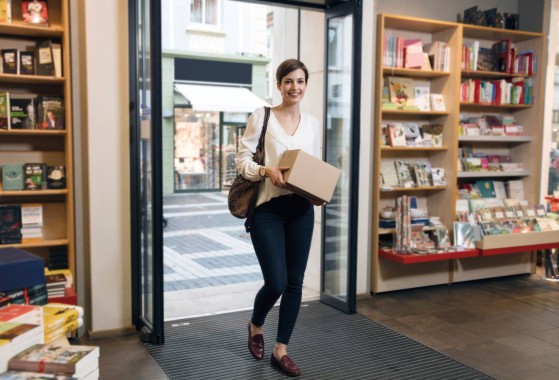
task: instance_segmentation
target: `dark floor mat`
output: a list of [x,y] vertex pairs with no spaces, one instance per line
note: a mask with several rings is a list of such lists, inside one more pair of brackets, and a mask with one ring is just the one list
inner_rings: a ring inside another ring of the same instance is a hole
[[[289,356],[301,367],[301,378],[321,380],[382,379],[445,379],[490,379],[492,378],[359,314],[348,315],[316,301],[303,304],[289,348]],[[146,344],[148,350],[166,374],[171,380],[186,379],[192,380],[201,379],[282,379],[286,377],[270,366],[270,355],[273,349],[278,308],[274,308],[266,321],[265,330],[266,358],[261,361],[255,361],[247,350],[247,326],[251,311],[246,311],[167,322],[165,326],[165,344],[158,346]]]

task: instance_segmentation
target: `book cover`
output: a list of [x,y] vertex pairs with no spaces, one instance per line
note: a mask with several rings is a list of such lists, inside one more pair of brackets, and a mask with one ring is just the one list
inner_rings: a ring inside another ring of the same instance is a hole
[[36,127],[35,113],[34,100],[33,98],[17,98],[11,97],[10,102],[10,119],[11,129],[35,129]]
[[47,188],[46,173],[46,164],[42,163],[25,163],[24,166],[24,190],[43,190]]
[[2,49],[0,52],[2,59],[2,66],[4,74],[18,74],[18,53],[17,49]]
[[36,57],[36,75],[51,76],[55,75],[55,71],[53,54],[52,49],[52,40],[43,40],[36,43],[35,53]]
[[79,318],[68,322],[52,330],[45,331],[44,338],[45,345],[46,344],[52,343],[61,338],[64,337],[73,332],[83,325],[83,318]]
[[431,111],[430,98],[430,83],[427,81],[416,81],[414,84],[414,101],[415,106],[417,106],[420,111]]
[[43,206],[40,204],[21,204],[22,218],[22,226],[27,226],[29,227],[36,226],[38,227],[43,226]]
[[414,86],[412,78],[394,77],[388,77],[389,88],[390,94],[391,102],[397,104],[401,107],[408,106],[414,106]]
[[21,51],[19,54],[19,62],[20,74],[27,75],[35,75],[35,53],[32,51]]
[[493,181],[491,180],[478,180],[476,183],[479,191],[482,198],[495,198],[496,196],[495,190],[494,188]]
[[17,230],[21,228],[21,209],[20,205],[10,205],[0,204],[0,231],[4,232],[9,231]]
[[17,305],[13,304],[2,308],[0,308],[0,322],[14,322],[18,323],[39,324],[43,324],[42,317],[42,307],[34,305]]
[[10,128],[9,105],[9,93],[7,92],[0,92],[0,130],[9,130]]
[[46,0],[31,0],[29,1],[25,0],[21,0],[22,12],[22,19],[24,23],[30,23],[38,25],[48,25],[48,6]]
[[447,184],[445,174],[445,170],[444,168],[440,168],[436,167],[438,168],[431,168],[431,176],[433,184],[433,186],[446,186]]
[[35,345],[23,351],[9,360],[8,367],[11,370],[40,371],[50,373],[58,373],[74,375],[77,377],[82,377],[93,371],[98,367],[99,347],[94,346],[74,345],[42,344]]
[[405,161],[400,160],[396,160],[394,163],[396,170],[400,186],[408,188],[409,187],[414,187],[415,183],[411,174],[409,164]]
[[394,123],[388,125],[389,138],[391,147],[392,146],[406,146],[406,139],[403,125],[400,123]]
[[11,23],[12,19],[11,6],[11,1],[13,0],[0,0],[0,23]]
[[446,111],[446,108],[443,95],[441,94],[430,94],[431,106],[431,110],[434,111]]
[[394,163],[389,161],[383,160],[381,163],[381,174],[382,184],[386,187],[398,187],[399,183]]
[[438,147],[442,147],[443,143],[443,124],[423,124],[421,127],[422,136],[423,140],[423,145],[428,146]]
[[426,161],[416,161],[414,164],[414,170],[416,182],[418,186],[423,187],[431,186],[430,179],[432,175],[432,171],[430,162]]
[[25,340],[35,335],[43,333],[39,325],[35,324],[31,324],[12,322],[0,322],[0,339],[15,342]]
[[23,190],[24,186],[23,165],[21,164],[2,164],[2,187],[4,191]]
[[66,189],[66,181],[65,166],[47,166],[47,188],[55,190],[62,189]]
[[64,109],[64,101],[62,97],[44,96],[40,96],[36,98],[37,108],[37,128],[45,130],[65,130]]

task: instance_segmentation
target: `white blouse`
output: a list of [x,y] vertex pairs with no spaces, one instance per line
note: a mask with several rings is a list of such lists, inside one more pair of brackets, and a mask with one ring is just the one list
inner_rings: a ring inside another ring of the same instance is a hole
[[[310,154],[320,158],[320,132],[318,120],[311,115],[301,112],[300,122],[293,136],[288,135],[280,125],[271,109],[265,139],[265,159],[264,166],[273,167],[278,167],[280,158],[285,150],[300,149]],[[236,156],[236,169],[244,178],[254,181],[260,181],[259,165],[252,160],[262,130],[265,112],[264,108],[258,108],[248,119],[246,130],[240,142],[239,150]],[[260,187],[256,205],[264,203],[275,197],[292,193],[292,191],[274,186],[270,179],[266,178],[264,182]]]

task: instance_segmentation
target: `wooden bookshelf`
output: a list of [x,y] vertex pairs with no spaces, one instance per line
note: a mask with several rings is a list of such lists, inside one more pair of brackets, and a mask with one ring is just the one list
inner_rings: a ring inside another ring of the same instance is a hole
[[63,248],[67,250],[69,268],[75,279],[76,274],[74,238],[75,234],[74,227],[73,150],[70,44],[69,27],[69,0],[48,0],[49,26],[36,26],[22,23],[21,0],[12,0],[12,23],[0,23],[0,43],[3,48],[14,48],[20,50],[31,50],[39,40],[51,39],[61,44],[63,73],[62,77],[13,74],[0,74],[0,92],[9,92],[12,96],[29,98],[41,95],[59,96],[64,98],[64,130],[0,130],[0,165],[15,163],[44,162],[48,165],[61,165],[65,167],[66,181],[66,188],[54,190],[39,190],[5,191],[0,184],[0,204],[20,204],[31,203],[43,205],[43,239],[24,239],[21,244],[0,245],[0,247],[15,247],[29,251],[42,257],[48,262],[48,251],[52,248]]
[[[371,276],[370,289],[373,293],[521,273],[530,273],[532,265],[529,253],[486,258],[477,250],[468,251],[465,256],[446,254],[439,256],[419,255],[406,257],[379,248],[381,240],[385,240],[394,230],[379,227],[380,216],[378,211],[387,206],[393,206],[395,199],[404,194],[416,196],[420,207],[429,209],[429,216],[437,216],[452,234],[452,225],[455,218],[455,206],[458,195],[457,187],[460,182],[475,178],[519,179],[523,181],[526,194],[530,194],[528,201],[533,204],[537,203],[542,138],[541,104],[513,104],[495,105],[464,103],[460,101],[460,81],[470,78],[491,79],[509,79],[520,75],[490,71],[463,70],[461,66],[462,43],[480,39],[482,47],[501,40],[510,39],[521,49],[532,49],[539,62],[544,62],[544,51],[545,39],[541,33],[505,30],[389,14],[378,14],[377,31],[375,74],[375,110],[373,124],[373,157],[372,162],[373,184],[372,197],[375,210],[372,215]],[[444,41],[450,49],[450,60],[447,72],[426,71],[416,69],[383,67],[384,40],[386,36],[400,36],[405,39],[420,38],[424,44],[436,41]],[[383,109],[383,87],[388,76],[406,77],[416,81],[429,82],[431,93],[442,93],[447,111],[442,112]],[[432,167],[444,167],[447,186],[407,188],[385,188],[381,181],[381,163],[385,160],[428,160]],[[383,146],[382,125],[391,121],[441,124],[443,128],[443,148],[403,147]],[[458,153],[463,143],[484,148],[494,147],[507,150],[515,162],[522,162],[525,166],[523,171],[513,172],[457,172]],[[465,112],[495,114],[513,114],[520,125],[524,125],[525,136],[459,136],[460,114]],[[538,72],[529,77],[533,80],[535,102],[541,102],[542,68],[538,67]]]

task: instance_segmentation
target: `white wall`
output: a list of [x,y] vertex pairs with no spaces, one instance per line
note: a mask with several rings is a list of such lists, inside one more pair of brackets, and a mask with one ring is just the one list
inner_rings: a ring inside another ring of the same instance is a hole
[[72,58],[79,61],[81,75],[74,73],[74,80],[79,82],[81,104],[79,120],[74,127],[80,129],[82,141],[80,153],[83,160],[81,168],[75,168],[82,173],[83,180],[80,186],[88,200],[83,220],[76,222],[86,230],[84,241],[84,252],[78,252],[89,272],[89,278],[77,280],[89,290],[90,319],[87,326],[91,332],[117,330],[131,326],[130,216],[129,151],[128,110],[129,106],[128,61],[128,10],[126,1],[101,0],[93,1],[79,0],[72,4],[81,8],[78,22],[80,34],[80,52]]

